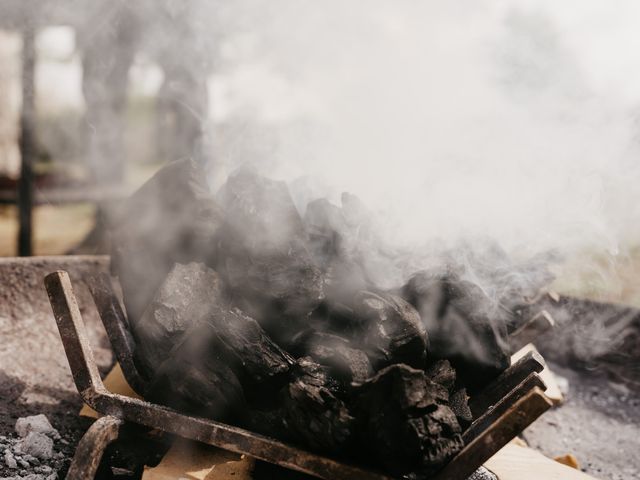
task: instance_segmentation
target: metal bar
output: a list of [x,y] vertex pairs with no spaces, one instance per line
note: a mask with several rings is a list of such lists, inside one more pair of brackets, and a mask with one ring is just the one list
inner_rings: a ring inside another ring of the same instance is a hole
[[89,344],[79,308],[73,291],[68,273],[64,271],[58,271],[46,276],[44,281],[51,305],[75,384],[82,396],[84,390],[89,388],[107,393],[104,387]]
[[19,218],[18,251],[18,256],[31,256],[33,251],[32,244],[33,174],[33,165],[35,153],[35,63],[36,59],[35,40],[35,27],[27,20],[23,28],[22,63],[22,105],[21,109],[19,146],[21,158],[21,170],[18,185],[18,214]]
[[66,477],[66,480],[85,480],[94,478],[104,452],[109,444],[117,439],[123,422],[119,419],[112,416],[104,416],[95,421],[80,440]]
[[135,343],[131,335],[127,318],[113,290],[110,277],[105,273],[88,276],[85,281],[91,293],[117,359],[121,367],[126,380],[136,393],[143,396],[146,390],[147,384],[137,370],[134,359]]
[[237,453],[244,454],[297,471],[328,480],[354,479],[386,480],[391,478],[382,474],[339,462],[329,458],[310,453],[275,440],[232,426],[205,419],[186,416],[170,409],[132,398],[110,393],[105,388],[101,380],[87,339],[84,325],[67,272],[59,271],[45,276],[45,284],[65,350],[67,354],[75,383],[83,400],[98,412],[198,441]]
[[473,440],[441,470],[431,480],[440,480],[467,479],[476,469],[490,458],[553,405],[540,389],[535,388],[514,404],[498,419]]
[[542,371],[544,367],[544,361],[538,352],[530,352],[515,363],[502,373],[480,392],[472,397],[469,402],[469,406],[475,418],[485,413],[492,405],[497,404],[501,399],[507,395],[532,373],[538,373]]

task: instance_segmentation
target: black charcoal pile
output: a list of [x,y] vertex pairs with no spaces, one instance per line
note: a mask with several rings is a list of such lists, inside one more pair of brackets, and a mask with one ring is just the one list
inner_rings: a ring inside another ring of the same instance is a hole
[[[508,308],[496,308],[496,300],[472,282],[452,263],[442,268],[414,272],[405,284],[383,289],[371,276],[366,253],[376,234],[358,198],[344,194],[341,207],[324,200],[312,201],[301,215],[285,184],[244,169],[235,172],[215,195],[209,192],[202,167],[193,161],[181,161],[166,166],[127,201],[112,231],[112,267],[120,281],[136,347],[136,363],[148,382],[146,398],[186,412],[235,424],[329,455],[359,461],[397,475],[412,473],[416,478],[436,471],[463,447],[461,432],[473,421],[466,400],[509,365],[509,353],[503,338],[513,315]],[[523,295],[522,290],[503,294],[512,308]]]

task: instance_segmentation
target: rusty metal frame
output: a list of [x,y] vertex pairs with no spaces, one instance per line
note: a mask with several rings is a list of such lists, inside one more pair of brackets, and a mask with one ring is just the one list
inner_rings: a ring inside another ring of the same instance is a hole
[[258,459],[327,480],[365,479],[370,480],[389,480],[386,475],[347,464],[293,447],[276,440],[236,427],[206,419],[183,415],[171,409],[140,400],[108,392],[103,384],[88,342],[86,331],[68,274],[62,270],[45,276],[45,284],[75,384],[84,402],[100,413],[122,420],[132,422],[198,441],[236,453],[248,455]]
[[139,372],[135,363],[134,356],[135,344],[127,318],[113,289],[110,276],[104,272],[99,274],[87,276],[85,282],[92,296],[102,322],[104,326],[116,358],[122,369],[124,377],[133,390],[143,397],[147,387],[147,383]]
[[[122,422],[130,422],[157,429],[281,466],[327,480],[365,479],[370,480],[391,480],[390,476],[302,450],[273,439],[236,427],[206,419],[185,415],[168,408],[140,400],[108,392],[102,382],[88,341],[84,324],[68,274],[62,270],[45,276],[45,285],[76,386],[84,402],[106,416],[91,427],[81,441],[67,479],[93,478],[103,452],[107,445],[116,438]],[[542,358],[532,354],[526,356],[507,370],[478,396],[483,407],[463,436],[466,446],[434,477],[438,479],[464,480],[479,467],[551,406],[551,402],[543,395],[544,382],[535,374],[543,367]],[[126,379],[131,382],[136,391],[144,391],[145,385],[133,362],[133,343],[127,328],[127,319],[114,293],[107,276],[90,280],[88,284]]]
[[104,416],[95,421],[81,439],[77,447],[76,452],[68,471],[66,480],[85,480],[94,478],[104,452],[109,445],[118,438],[123,421],[113,416]]

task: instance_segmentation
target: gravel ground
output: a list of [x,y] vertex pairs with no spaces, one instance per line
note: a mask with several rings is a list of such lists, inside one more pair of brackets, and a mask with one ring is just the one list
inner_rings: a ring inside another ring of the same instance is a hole
[[546,413],[525,431],[524,437],[528,443],[548,456],[553,457],[571,453],[577,457],[582,470],[597,478],[615,480],[640,480],[640,395],[622,384],[613,382],[597,372],[578,372],[569,368],[550,364],[552,371],[568,380],[569,386],[565,404]]
[[[67,363],[42,282],[44,276],[55,269],[69,270],[89,333],[97,363],[103,372],[109,369],[113,362],[106,337],[89,294],[80,280],[85,273],[108,270],[108,257],[38,257],[27,259],[0,259],[0,385],[0,444],[6,446],[19,439],[15,429],[16,419],[30,415],[45,414],[62,438],[54,441],[53,450],[60,453],[53,465],[57,470],[58,478],[63,478],[78,441],[90,422],[77,416],[81,403],[72,381]],[[574,371],[566,366],[551,365],[553,371],[565,377],[569,383],[568,397],[564,405],[547,413],[525,432],[526,441],[551,457],[573,452],[586,472],[600,479],[625,480],[640,479],[640,402],[638,393],[595,373]],[[20,471],[8,468],[4,459],[4,452],[0,450],[0,477],[13,477]]]
[[[88,291],[81,282],[82,276],[89,272],[104,271],[108,269],[108,257],[37,257],[28,259],[0,259],[0,368],[0,436],[5,436],[4,445],[16,438],[15,425],[18,418],[30,415],[45,414],[62,439],[55,441],[54,451],[59,454],[55,465],[59,478],[63,478],[78,441],[90,424],[88,420],[78,416],[81,402],[73,383],[66,358],[43,284],[43,277],[52,271],[63,269],[70,273],[89,332],[97,362],[103,371],[111,367],[112,360],[105,333],[99,321]],[[21,471],[7,467],[4,457],[0,457],[0,477],[13,477]],[[0,454],[4,456],[4,448],[0,448]],[[31,469],[26,473],[38,473]]]

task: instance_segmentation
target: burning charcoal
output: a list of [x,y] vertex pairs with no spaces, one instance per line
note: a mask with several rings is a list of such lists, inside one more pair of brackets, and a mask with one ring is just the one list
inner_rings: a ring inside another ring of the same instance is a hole
[[294,379],[281,393],[284,428],[293,439],[316,450],[336,453],[342,450],[351,439],[354,420],[344,403],[336,397],[335,392],[339,387],[328,375],[325,369],[308,358],[302,358],[297,362]]
[[472,413],[468,405],[468,396],[465,388],[459,388],[449,395],[449,406],[456,416],[459,424],[464,429],[470,425],[473,420]]
[[451,393],[456,380],[456,374],[455,370],[451,365],[448,360],[437,360],[425,369],[426,375],[430,380],[443,386]]
[[327,263],[323,261],[338,256],[344,257],[358,247],[358,243],[367,242],[369,236],[372,236],[372,224],[369,212],[360,199],[354,195],[344,192],[341,196],[341,207],[334,205],[326,199],[320,199],[310,202],[305,213],[304,222],[309,232],[314,247],[313,251],[317,253],[321,264]]
[[447,358],[455,368],[459,382],[471,390],[485,384],[509,366],[508,347],[503,339],[506,333],[504,324],[501,320],[499,308],[476,286],[458,278],[454,274],[443,275],[426,272],[420,272],[412,277],[403,289],[403,297],[417,308],[430,337],[430,353],[436,358]]
[[233,174],[219,192],[218,199],[225,209],[228,220],[221,243],[222,257],[218,269],[239,301],[239,306],[258,319],[269,332],[277,337],[279,333],[291,334],[296,322],[303,325],[305,317],[317,307],[323,297],[323,284],[320,272],[313,262],[307,247],[308,238],[300,217],[285,183],[271,180],[244,169]]
[[190,335],[180,344],[175,347],[170,357],[157,369],[156,374],[145,395],[148,400],[171,407],[183,412],[219,420],[228,420],[236,417],[246,406],[246,401],[242,387],[236,375],[223,359],[216,357],[209,344],[209,338],[201,336],[197,333]]
[[320,364],[329,368],[330,375],[342,383],[344,387],[349,387],[351,383],[361,383],[371,376],[373,372],[371,365],[367,356],[363,351],[352,348],[347,340],[336,335],[315,331],[305,333],[304,338],[298,340],[297,347],[302,355],[307,355]]
[[548,266],[559,259],[552,253],[539,254],[521,263],[514,263],[495,240],[475,238],[473,243],[466,241],[460,243],[450,250],[441,253],[440,257],[446,267],[443,269],[460,277],[473,278],[475,283],[483,285],[483,289],[490,291],[495,302],[500,305],[503,314],[508,328],[514,329],[528,318],[521,316],[519,310],[524,307],[534,298],[554,279],[554,275],[549,271]]
[[[278,391],[288,380],[291,366],[295,361],[268,337],[256,321],[247,316],[238,309],[228,306],[219,296],[207,298],[208,311],[176,341],[173,350],[161,366],[151,388],[151,394],[160,401],[178,403],[191,411],[195,410],[211,418],[223,418],[230,412],[235,415],[247,400]],[[208,269],[201,279],[209,281],[215,280],[216,275],[213,270]],[[190,305],[183,305],[168,314],[185,316],[180,310],[190,309]],[[167,395],[175,395],[175,399],[167,398],[164,394],[165,390]]]
[[232,174],[216,196],[227,214],[231,226],[242,234],[247,247],[252,251],[263,252],[273,250],[279,250],[304,233],[302,221],[289,192],[288,188],[284,182],[272,180],[262,176],[247,168],[242,168]]
[[308,203],[304,220],[310,239],[309,244],[313,253],[317,263],[324,267],[329,264],[335,257],[340,256],[343,250],[344,237],[344,233],[348,227],[341,208],[331,203],[326,199],[319,199]]
[[365,232],[370,229],[372,222],[370,213],[367,207],[359,197],[348,192],[343,192],[341,195],[341,202],[346,222],[351,227],[360,230],[364,230]]
[[368,355],[375,370],[394,363],[403,363],[413,367],[420,368],[424,366],[426,356],[427,334],[416,310],[409,304],[399,297],[385,293],[376,293],[364,291],[359,293],[354,300],[352,308],[353,321],[358,324],[363,333],[362,339],[355,338],[354,342],[360,342],[362,348]]
[[413,471],[432,470],[442,465],[462,448],[463,444],[460,434],[461,430],[454,414],[446,404],[448,400],[448,393],[444,387],[427,379],[424,372],[401,364],[388,366],[355,390],[355,411],[358,422],[358,432],[361,440],[358,445],[365,451],[360,452],[364,458],[373,459],[394,475],[402,475]]
[[119,278],[123,289],[125,306],[131,323],[135,325],[154,296],[155,292],[175,263],[186,263],[205,260],[213,255],[214,238],[222,217],[210,195],[203,167],[195,161],[185,160],[167,164],[126,201],[114,219],[112,233],[112,269]]
[[136,360],[148,377],[152,377],[155,369],[169,356],[169,352],[189,327],[198,323],[209,313],[211,303],[222,303],[220,280],[216,272],[199,263],[191,263],[187,265],[176,264],[156,293],[152,301],[135,327],[135,335],[138,340],[136,350]]
[[339,318],[340,312],[340,308],[344,305],[350,305],[355,297],[362,291],[376,290],[375,285],[369,281],[363,268],[355,262],[343,257],[338,257],[331,262],[323,272],[325,283],[324,291],[325,293],[325,304],[329,313],[335,314],[334,318]]
[[265,333],[257,322],[244,314],[237,308],[230,309],[221,305],[217,305],[212,308],[210,315],[205,323],[205,336],[209,332],[216,339],[211,344],[211,348],[218,354],[228,357],[227,364],[231,366],[238,375],[246,392],[254,391],[258,395],[266,393],[268,387],[277,389],[289,378],[289,374],[294,361],[292,357],[274,343]]
[[344,303],[351,299],[359,291],[373,288],[364,266],[358,262],[368,260],[375,247],[367,245],[368,255],[363,255],[360,251],[364,238],[368,236],[369,216],[359,200],[354,196],[344,192],[342,196],[342,208],[334,205],[325,199],[319,199],[309,203],[305,215],[304,220],[310,239],[309,245],[316,261],[322,270],[325,280],[325,294],[329,303]]

